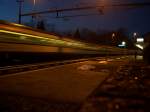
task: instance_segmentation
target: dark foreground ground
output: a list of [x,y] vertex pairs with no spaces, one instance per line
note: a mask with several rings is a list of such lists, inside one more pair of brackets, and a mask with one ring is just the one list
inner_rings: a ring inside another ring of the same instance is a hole
[[150,110],[150,74],[149,76],[150,70],[150,66],[147,65],[141,61],[137,61],[133,60],[127,63],[123,64],[116,69],[116,71],[112,70],[112,71],[108,77],[99,85],[85,101],[80,103],[62,102],[49,101],[45,99],[45,100],[37,98],[28,97],[9,94],[0,94],[0,112],[149,112]]
[[117,73],[113,73],[113,75],[110,75],[91,95],[83,105],[79,112],[150,112],[150,74],[149,76],[150,70],[150,66],[148,66],[142,62],[138,61],[134,62],[135,61],[132,61],[127,64],[119,67],[119,68],[117,71]]

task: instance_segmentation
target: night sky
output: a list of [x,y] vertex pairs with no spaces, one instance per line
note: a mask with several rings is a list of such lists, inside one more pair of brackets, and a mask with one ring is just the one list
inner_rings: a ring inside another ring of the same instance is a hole
[[[88,28],[95,31],[100,30],[115,30],[121,27],[124,28],[128,29],[130,33],[134,32],[138,32],[141,34],[143,34],[150,31],[149,26],[150,28],[150,5],[149,7],[139,8],[129,9],[119,8],[112,8],[104,9],[104,15],[101,15],[97,10],[93,10],[81,11],[70,13],[62,13],[59,15],[63,16],[79,14],[99,14],[99,15],[86,16],[82,17],[78,17],[61,19],[51,18],[56,16],[56,14],[41,15],[47,22],[47,23],[55,25],[56,29],[59,30],[63,31],[70,30],[74,30],[78,28]],[[38,11],[50,9],[63,8],[69,8],[73,7],[78,6],[92,5],[93,6],[105,4],[113,4],[139,2],[150,1],[148,0],[36,0],[37,2],[35,6],[33,5],[33,1],[31,0],[25,0],[23,7],[23,12],[25,13],[34,11]],[[0,0],[0,19],[15,22],[17,22],[18,6],[18,5],[15,0]],[[22,22],[29,22],[31,19],[31,17],[24,17]]]

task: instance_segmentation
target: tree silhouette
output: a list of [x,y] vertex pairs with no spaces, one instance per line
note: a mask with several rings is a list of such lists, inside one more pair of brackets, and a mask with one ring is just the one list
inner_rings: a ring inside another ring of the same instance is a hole
[[46,28],[45,29],[45,24],[44,20],[40,20],[42,21],[38,21],[37,26],[38,29],[45,30]]
[[74,32],[73,38],[80,39],[81,38],[79,29],[76,29],[75,34]]

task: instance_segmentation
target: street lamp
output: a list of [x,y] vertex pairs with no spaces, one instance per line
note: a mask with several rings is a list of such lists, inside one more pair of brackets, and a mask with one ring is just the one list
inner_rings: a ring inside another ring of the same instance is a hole
[[21,24],[21,19],[22,9],[22,5],[24,1],[25,0],[17,0],[17,1],[19,5],[19,12],[18,19],[18,23]]

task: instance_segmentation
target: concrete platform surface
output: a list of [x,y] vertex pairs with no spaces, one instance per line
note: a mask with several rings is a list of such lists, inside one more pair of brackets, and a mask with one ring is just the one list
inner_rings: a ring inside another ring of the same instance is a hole
[[26,72],[10,75],[4,76],[0,76],[0,93],[12,94],[16,95],[33,97],[38,98],[40,98],[52,101],[73,102],[79,102],[77,103],[84,101],[91,92],[107,77],[109,73],[105,70],[103,71],[85,70],[77,69],[80,67],[85,65],[89,65],[93,64],[94,66],[97,65],[102,64],[95,61],[86,61],[86,62],[64,65],[59,66],[55,67],[38,70]]

